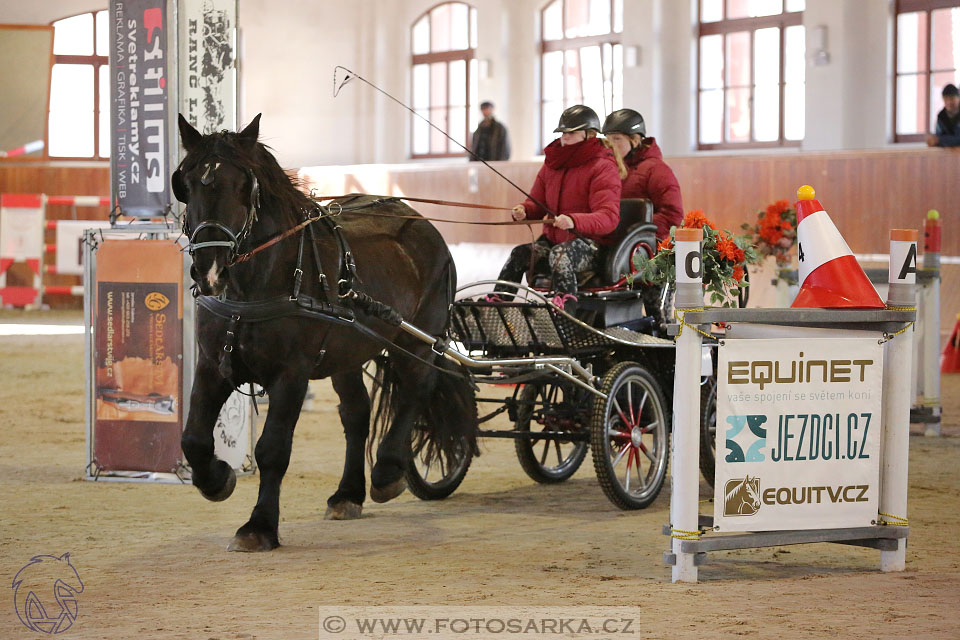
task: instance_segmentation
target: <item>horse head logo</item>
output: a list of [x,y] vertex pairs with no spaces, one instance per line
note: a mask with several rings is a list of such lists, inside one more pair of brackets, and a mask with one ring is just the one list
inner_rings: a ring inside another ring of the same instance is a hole
[[731,479],[726,482],[724,493],[724,516],[750,516],[756,514],[761,505],[760,496],[760,479],[756,477],[752,478],[748,476],[743,479]]
[[43,555],[35,556],[15,576],[12,583],[16,613],[22,624],[33,631],[48,634],[59,634],[70,628],[78,616],[78,606],[77,595],[83,592],[84,586],[75,568],[71,563],[69,553],[59,556]]

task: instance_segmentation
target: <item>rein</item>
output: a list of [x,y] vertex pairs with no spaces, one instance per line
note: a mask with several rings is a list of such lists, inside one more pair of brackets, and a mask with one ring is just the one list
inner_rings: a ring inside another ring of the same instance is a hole
[[318,205],[321,211],[321,215],[310,216],[295,226],[275,236],[269,240],[249,251],[238,255],[230,262],[228,266],[232,266],[250,260],[253,256],[270,247],[295,234],[312,223],[327,217],[332,217],[339,214],[332,214],[322,206]]
[[[370,212],[366,212],[358,214],[376,217],[386,217],[400,219],[412,219],[455,224],[461,224],[485,226],[517,226],[522,225],[531,226],[537,224],[554,224],[554,218],[547,218],[535,220],[503,221],[475,221],[455,220],[422,216],[400,215]],[[361,209],[370,206],[398,201],[419,202],[446,206],[504,211],[512,211],[511,208],[500,207],[489,205],[399,196],[388,196],[371,202],[363,207],[341,209],[341,211],[355,213]],[[326,196],[320,197],[310,196],[318,201],[334,200],[351,196]],[[331,214],[332,215],[339,215],[339,211]]]

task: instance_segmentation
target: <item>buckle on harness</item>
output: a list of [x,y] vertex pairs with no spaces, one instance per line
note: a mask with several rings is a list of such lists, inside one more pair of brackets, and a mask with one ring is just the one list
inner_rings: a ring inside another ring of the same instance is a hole
[[431,350],[436,354],[442,356],[446,355],[446,352],[449,347],[449,337],[445,336],[437,339],[431,346]]

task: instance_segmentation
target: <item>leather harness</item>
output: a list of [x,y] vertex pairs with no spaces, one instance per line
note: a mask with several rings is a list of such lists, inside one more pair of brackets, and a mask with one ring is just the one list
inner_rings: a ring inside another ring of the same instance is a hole
[[[389,342],[384,337],[355,320],[357,309],[397,327],[403,322],[400,314],[391,307],[354,288],[357,277],[353,255],[339,225],[327,207],[317,204],[319,215],[306,215],[304,221],[297,227],[300,235],[291,295],[252,301],[231,300],[223,296],[197,295],[197,303],[205,310],[228,321],[218,367],[221,376],[233,383],[233,364],[232,359],[240,323],[255,323],[288,317],[305,317],[344,326],[351,326],[368,336],[382,342]],[[328,229],[336,241],[338,252],[338,294],[336,300],[330,300],[330,286],[321,262],[313,222],[321,221]],[[311,252],[323,298],[304,295],[301,291],[302,285],[304,244],[308,232],[310,237]],[[243,260],[234,259],[233,263],[244,261],[260,249],[277,243],[277,237],[246,254]],[[342,207],[336,213],[378,205],[376,201],[347,209]],[[315,364],[319,365],[325,355],[326,335]],[[281,234],[280,240],[290,234]]]

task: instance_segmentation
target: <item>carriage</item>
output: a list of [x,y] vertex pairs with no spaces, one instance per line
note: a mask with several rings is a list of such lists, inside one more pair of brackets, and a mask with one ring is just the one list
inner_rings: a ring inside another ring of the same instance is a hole
[[[607,498],[620,509],[643,509],[656,499],[667,475],[675,350],[664,321],[670,309],[671,288],[644,287],[624,275],[630,273],[633,256],[640,250],[652,255],[657,245],[649,200],[626,200],[621,203],[621,221],[611,245],[601,251],[599,273],[585,274],[575,317],[543,297],[550,284],[531,272],[526,276],[536,287],[512,284],[518,292],[504,302],[488,295],[500,281],[481,281],[462,286],[453,305],[445,354],[470,369],[474,382],[489,385],[476,401],[488,410],[480,414],[481,425],[506,412],[511,429],[480,429],[479,437],[513,439],[517,458],[524,472],[536,482],[548,484],[566,481],[580,468],[590,450],[595,473]],[[428,464],[421,455],[423,440],[412,450],[405,478],[412,493],[425,500],[445,498],[458,488],[469,468],[473,454],[465,445],[452,461],[442,457]],[[706,351],[703,384],[706,400],[703,420],[705,477],[712,479],[715,390],[711,353]],[[424,340],[436,340],[409,327],[409,331]],[[512,390],[503,395],[503,386]]]

